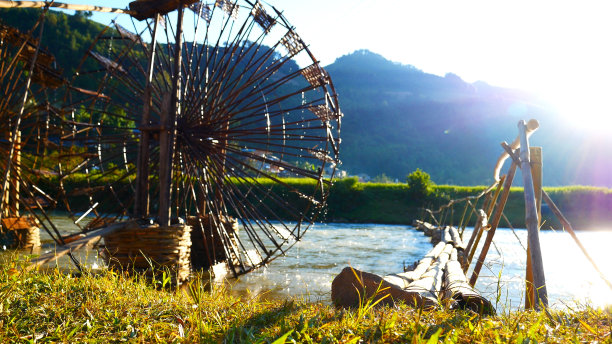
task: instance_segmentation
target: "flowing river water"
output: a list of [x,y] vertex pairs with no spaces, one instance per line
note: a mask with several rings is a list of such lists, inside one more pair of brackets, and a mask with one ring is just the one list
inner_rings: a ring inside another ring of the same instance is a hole
[[[382,275],[404,271],[403,268],[422,258],[432,247],[428,238],[410,226],[371,224],[333,224],[315,224],[298,243],[283,256],[279,257],[266,267],[227,282],[227,288],[233,293],[241,295],[249,294],[271,299],[293,297],[313,301],[330,302],[331,284],[334,277],[346,266]],[[540,238],[550,304],[557,308],[570,307],[578,303],[584,303],[604,307],[612,304],[612,290],[608,288],[568,234],[560,231],[541,231]],[[510,310],[522,307],[525,271],[527,231],[523,229],[512,230],[500,228],[497,232],[476,286],[478,290],[498,308]],[[608,279],[612,279],[612,231],[597,231],[593,232],[578,232],[578,236]],[[96,267],[103,265],[95,251],[85,251],[78,254],[78,259],[86,261],[86,265]],[[61,228],[68,228],[74,225],[66,217],[56,216],[53,221]],[[59,266],[71,265],[65,256]],[[43,231],[40,235],[44,242],[48,237]],[[42,251],[51,250],[49,244],[45,244]],[[469,228],[463,236],[469,238]]]

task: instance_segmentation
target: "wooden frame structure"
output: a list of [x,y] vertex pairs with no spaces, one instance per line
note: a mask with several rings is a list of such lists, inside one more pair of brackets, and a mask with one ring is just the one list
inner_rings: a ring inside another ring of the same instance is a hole
[[[605,283],[612,289],[612,284],[600,270],[576,235],[571,225],[563,215],[547,193],[542,188],[542,149],[538,147],[530,147],[528,137],[538,129],[539,123],[533,119],[528,122],[519,121],[518,126],[519,134],[512,144],[502,143],[503,153],[499,158],[494,170],[495,183],[477,195],[451,201],[439,209],[434,211],[426,209],[426,213],[433,219],[437,226],[443,227],[448,220],[452,223],[452,208],[458,204],[465,203],[465,208],[458,226],[462,233],[472,216],[476,215],[475,226],[466,248],[466,253],[461,262],[464,273],[468,273],[473,257],[477,256],[469,282],[472,287],[475,285],[493,240],[497,228],[502,218],[509,222],[503,213],[517,169],[521,168],[524,188],[525,208],[525,220],[528,236],[526,273],[525,308],[538,310],[548,307],[548,297],[539,238],[539,231],[541,219],[541,206],[542,200],[548,205],[563,227],[567,231]],[[500,176],[500,172],[504,163],[510,157],[512,162],[505,176]],[[480,240],[486,230],[486,235],[481,251],[476,255]],[[480,199],[485,199],[479,208],[477,204]]]

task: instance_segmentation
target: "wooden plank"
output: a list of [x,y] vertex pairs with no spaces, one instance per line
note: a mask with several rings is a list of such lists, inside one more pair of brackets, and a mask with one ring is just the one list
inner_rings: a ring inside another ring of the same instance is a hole
[[65,245],[56,247],[55,251],[44,254],[32,260],[26,270],[31,270],[51,261],[78,250],[89,245],[91,245],[95,242],[100,240],[104,236],[112,233],[119,229],[125,227],[127,223],[119,223],[90,232],[84,237]]

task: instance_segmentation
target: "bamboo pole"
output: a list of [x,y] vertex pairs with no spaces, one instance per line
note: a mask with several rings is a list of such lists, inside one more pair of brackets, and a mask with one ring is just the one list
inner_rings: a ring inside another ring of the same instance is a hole
[[469,240],[465,251],[466,253],[463,263],[463,269],[465,273],[469,266],[475,250],[476,249],[472,250],[473,245],[476,237],[481,230],[481,229],[486,227],[488,223],[488,218],[486,214],[483,209],[478,209],[477,220],[473,231],[471,236]]
[[[494,195],[489,194],[490,197],[488,197],[489,203],[485,202],[484,206],[482,206],[486,209],[487,218],[490,218],[492,214],[494,208],[497,203],[498,198],[504,181],[500,180],[497,185]],[[476,234],[475,240],[472,243],[471,250],[468,255],[467,265],[466,270],[472,260],[482,236],[484,230],[488,230],[488,226],[481,226]],[[505,175],[502,179],[506,178]]]
[[502,216],[510,191],[511,186],[516,172],[517,166],[513,161],[504,181],[503,190],[500,200],[495,209],[492,219],[489,224],[489,229],[486,238],[470,279],[469,283],[473,287],[475,284],[491,244],[498,225]]
[[536,310],[539,310],[541,306],[547,308],[548,302],[541,250],[539,240],[538,221],[538,217],[534,187],[531,171],[529,145],[527,138],[527,124],[522,119],[518,124],[520,139],[520,157],[524,188],[526,225],[528,232],[528,250],[532,258],[533,274],[535,293],[535,297],[534,301]]
[[90,11],[110,13],[130,14],[131,15],[135,13],[133,11],[122,9],[99,6],[90,5],[74,4],[70,4],[58,2],[32,1],[12,1],[0,0],[0,8],[43,8],[47,7],[60,8],[69,10],[84,11]]
[[[530,147],[531,168],[532,168],[531,172],[533,180],[536,203],[536,208],[538,216],[538,231],[541,225],[541,213],[542,191],[542,182],[543,178],[542,173],[542,151],[541,147]],[[533,285],[533,273],[532,260],[528,243],[527,250],[526,275],[525,280],[526,280],[525,297],[525,309],[534,309],[535,292]]]

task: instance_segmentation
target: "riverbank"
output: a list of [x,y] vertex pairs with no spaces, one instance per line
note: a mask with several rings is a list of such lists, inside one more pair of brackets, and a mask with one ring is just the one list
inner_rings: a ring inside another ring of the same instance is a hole
[[[331,187],[327,205],[322,214],[314,220],[324,222],[369,223],[392,224],[411,224],[414,219],[422,218],[424,207],[435,209],[453,199],[476,195],[486,187],[482,186],[428,185],[426,191],[413,189],[406,183],[361,183],[355,177],[335,180]],[[567,186],[563,187],[543,187],[572,224],[576,230],[589,230],[607,228],[612,228],[612,189],[586,186]],[[525,226],[523,187],[513,187],[508,198],[505,213],[513,227],[521,228]],[[69,191],[80,187],[102,185],[109,183],[127,183],[127,180],[117,180],[116,176],[109,175],[96,179],[96,183],[89,185],[85,175],[73,175],[63,181],[65,189]],[[301,204],[306,201],[283,185],[261,178],[257,183],[263,187],[271,187],[276,194],[280,195],[292,204]],[[306,194],[310,194],[315,186],[315,181],[302,178],[283,178],[283,183]],[[545,204],[542,209],[543,229],[562,229],[560,224]],[[50,194],[57,194],[56,186],[59,184],[56,176],[39,177],[36,184]],[[263,200],[268,208],[281,216],[286,210],[274,202]],[[456,224],[460,219],[464,208],[454,211]],[[72,196],[72,202],[77,203],[81,197],[83,202],[87,202],[85,196]],[[114,189],[117,194],[121,190],[132,190],[128,187],[121,186]],[[122,199],[130,199],[133,194],[117,195]],[[104,211],[105,204],[100,204],[99,210]],[[471,226],[476,217],[472,216]],[[504,221],[500,226],[508,226]],[[61,211],[62,206],[61,201],[59,205]]]
[[[323,221],[330,222],[377,223],[398,224],[411,224],[413,219],[422,218],[424,206],[434,210],[451,200],[475,195],[484,190],[485,186],[432,185],[427,195],[411,190],[409,185],[404,183],[363,183],[349,178],[336,181],[332,187],[328,201],[328,206]],[[576,230],[599,230],[612,227],[612,189],[583,186],[567,186],[565,187],[544,187],[544,189],[572,224]],[[520,228],[525,227],[524,196],[522,187],[512,187],[505,209],[505,213],[513,227]],[[562,227],[547,206],[542,205],[543,229],[561,229]],[[454,223],[458,224],[464,210],[463,206],[454,210]],[[499,225],[507,228],[507,223],[503,222]],[[475,216],[473,216],[470,225],[474,224]]]
[[85,273],[78,278],[52,271],[45,273],[21,272],[19,263],[11,262],[0,267],[0,342],[41,342],[58,341],[65,342],[108,341],[161,342],[260,342],[267,343],[304,342],[328,343],[389,342],[433,343],[440,341],[451,343],[534,342],[607,342],[611,340],[612,319],[609,312],[587,306],[576,307],[570,310],[545,312],[519,311],[484,317],[470,311],[437,309],[433,311],[420,311],[404,305],[397,308],[371,308],[372,304],[365,301],[362,307],[352,310],[339,310],[321,302],[310,303],[294,299],[267,302],[259,293],[237,298],[223,288],[209,288],[196,278],[183,288],[160,288],[161,280],[156,287],[143,279],[110,272],[96,275]]

